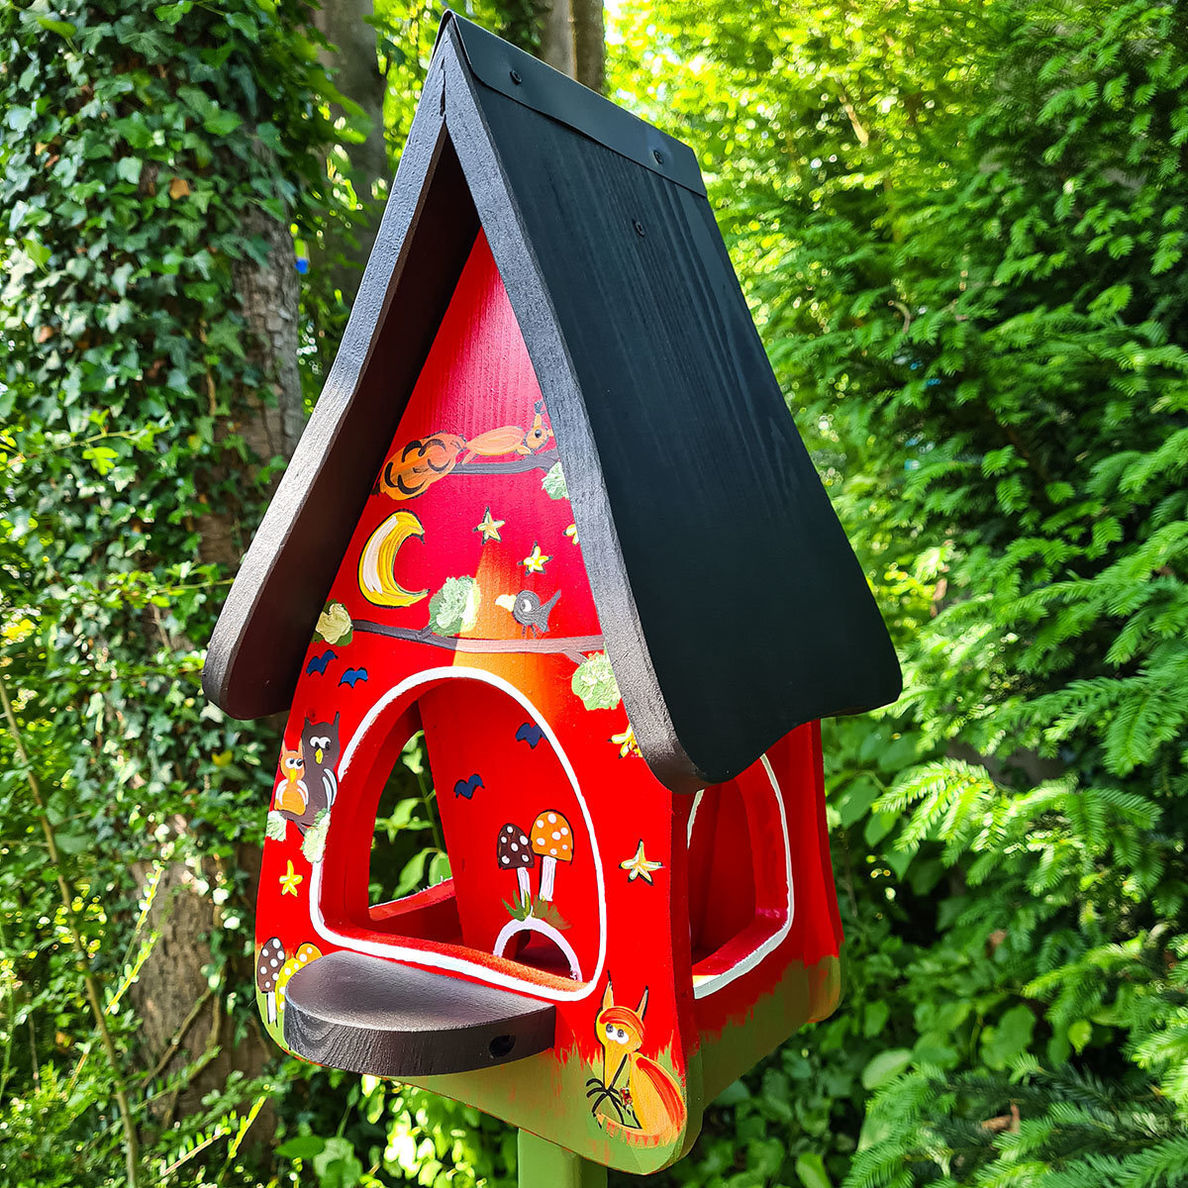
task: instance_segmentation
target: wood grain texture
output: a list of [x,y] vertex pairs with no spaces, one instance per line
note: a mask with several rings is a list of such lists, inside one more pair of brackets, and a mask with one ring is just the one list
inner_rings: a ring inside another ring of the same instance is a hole
[[374,957],[343,951],[325,956],[295,973],[288,983],[284,1027],[285,1043],[295,1052],[314,1062],[354,1072],[391,1077],[416,1077],[473,1071],[532,1056],[553,1046],[556,1007],[527,997]]

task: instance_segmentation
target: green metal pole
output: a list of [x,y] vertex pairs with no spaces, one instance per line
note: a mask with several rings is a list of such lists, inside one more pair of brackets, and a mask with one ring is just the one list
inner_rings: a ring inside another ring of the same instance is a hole
[[606,1188],[607,1172],[605,1167],[592,1163],[569,1151],[521,1129],[518,1133],[518,1188]]

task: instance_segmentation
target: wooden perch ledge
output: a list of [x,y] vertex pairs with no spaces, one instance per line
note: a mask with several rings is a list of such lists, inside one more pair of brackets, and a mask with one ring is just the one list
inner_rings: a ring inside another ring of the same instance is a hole
[[520,1059],[549,1049],[554,1041],[555,1007],[538,1000],[455,977],[357,953],[342,951],[329,954],[297,971],[288,982],[284,1020],[285,1042],[300,1056],[332,1067],[386,1077],[416,1077],[470,1071]]

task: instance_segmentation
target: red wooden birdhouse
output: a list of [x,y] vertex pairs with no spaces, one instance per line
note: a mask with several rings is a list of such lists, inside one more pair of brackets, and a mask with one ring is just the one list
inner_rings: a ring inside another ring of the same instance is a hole
[[[880,706],[899,694],[899,667],[869,591],[784,405],[713,219],[694,158],[688,148],[465,21],[448,15],[343,344],[303,439],[241,569],[211,643],[205,681],[210,698],[235,717],[290,713],[270,803],[256,931],[261,1012],[278,1042],[305,1059],[414,1082],[470,1103],[604,1165],[649,1172],[679,1158],[698,1133],[702,1104],[793,1031],[836,1005],[840,935],[825,834],[818,718]],[[372,894],[370,856],[379,795],[409,739],[422,731],[451,877],[393,901]]]

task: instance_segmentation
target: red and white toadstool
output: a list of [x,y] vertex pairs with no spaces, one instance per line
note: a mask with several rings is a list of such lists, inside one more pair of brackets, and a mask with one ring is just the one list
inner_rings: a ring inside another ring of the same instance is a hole
[[571,863],[573,858],[573,834],[568,821],[561,813],[554,810],[546,810],[539,815],[534,824],[531,837],[533,852],[541,857],[542,866],[540,898],[545,901],[552,901],[556,864],[560,862]]
[[498,835],[497,848],[497,860],[501,870],[516,870],[521,899],[524,904],[531,903],[531,886],[528,872],[535,863],[532,847],[526,833],[516,825],[509,823],[503,826]]

